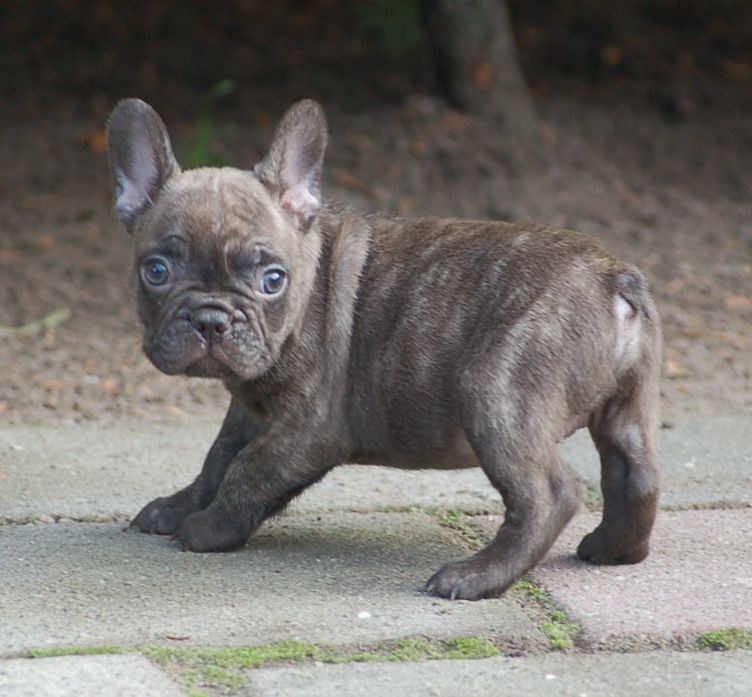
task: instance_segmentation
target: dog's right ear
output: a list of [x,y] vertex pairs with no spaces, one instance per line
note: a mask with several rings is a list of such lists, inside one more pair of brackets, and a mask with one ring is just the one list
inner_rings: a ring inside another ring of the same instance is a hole
[[114,189],[115,209],[120,220],[128,232],[132,232],[138,217],[152,205],[166,181],[180,170],[172,150],[168,133],[158,114],[146,103],[138,99],[127,99],[117,104],[110,117],[107,129],[107,142]]

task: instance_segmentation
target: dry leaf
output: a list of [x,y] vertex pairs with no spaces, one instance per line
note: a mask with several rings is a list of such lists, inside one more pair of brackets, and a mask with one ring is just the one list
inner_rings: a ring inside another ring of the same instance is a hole
[[90,131],[82,131],[76,134],[74,139],[77,144],[87,147],[94,152],[98,154],[105,154],[107,147],[107,139],[105,129],[97,129]]
[[105,392],[109,394],[115,394],[118,390],[117,381],[111,378],[100,378],[99,383],[100,388]]
[[734,81],[746,82],[752,80],[752,64],[746,62],[725,60],[722,64],[723,71],[726,77]]
[[752,307],[752,299],[746,296],[736,294],[726,297],[724,303],[726,308],[734,310],[743,310]]
[[333,170],[332,175],[336,183],[346,188],[363,193],[371,197],[375,197],[375,192],[371,187],[361,180],[343,169],[338,168]]
[[47,234],[38,238],[35,242],[36,247],[41,250],[49,250],[56,246],[56,239],[51,235]]
[[42,387],[47,390],[53,391],[66,389],[66,388],[70,387],[70,382],[62,379],[48,379],[42,383]]
[[621,47],[615,44],[609,44],[602,49],[601,56],[601,61],[605,67],[612,68],[621,63],[623,56],[623,51]]
[[665,359],[663,374],[667,379],[675,379],[688,376],[689,374],[677,360],[669,358]]
[[488,89],[493,85],[494,67],[489,61],[481,61],[475,68],[472,78],[473,85],[481,89]]

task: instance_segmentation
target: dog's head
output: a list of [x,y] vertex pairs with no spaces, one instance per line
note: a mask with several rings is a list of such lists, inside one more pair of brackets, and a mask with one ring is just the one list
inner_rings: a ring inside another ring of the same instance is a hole
[[154,110],[141,100],[129,99],[118,104],[108,122],[108,143],[116,212],[124,227],[135,237],[134,287],[143,328],[144,351],[157,368],[168,374],[252,380],[264,374],[277,360],[284,344],[299,327],[311,293],[320,249],[317,215],[320,207],[320,177],[327,135],[323,111],[317,103],[305,100],[292,106],[279,123],[269,153],[251,172],[232,168],[204,168],[182,172],[176,161],[164,124]]

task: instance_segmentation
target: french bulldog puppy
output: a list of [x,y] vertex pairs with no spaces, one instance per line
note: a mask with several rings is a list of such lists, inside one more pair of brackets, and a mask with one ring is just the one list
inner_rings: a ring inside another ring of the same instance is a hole
[[659,494],[654,445],[657,417],[661,336],[658,314],[640,271],[614,258],[591,237],[534,224],[365,216],[324,204],[319,190],[328,131],[321,107],[311,100],[294,104],[281,119],[267,156],[251,170],[221,168],[179,169],[163,122],[147,103],[131,98],[117,105],[109,121],[108,140],[116,213],[136,244],[133,281],[147,357],[164,373],[217,378],[232,395],[226,418],[195,482],[175,494],[150,502],[131,525],[147,533],[170,534],[191,552],[222,552],[240,548],[259,525],[338,464],[353,462],[412,469],[481,467],[503,498],[507,514],[493,542],[469,558],[444,565],[427,583],[427,590],[442,597],[474,599],[498,595],[546,554],[579,505],[578,484],[557,453],[557,443],[586,425],[602,459],[603,521],[579,544],[578,556],[593,563],[635,563],[645,558]]

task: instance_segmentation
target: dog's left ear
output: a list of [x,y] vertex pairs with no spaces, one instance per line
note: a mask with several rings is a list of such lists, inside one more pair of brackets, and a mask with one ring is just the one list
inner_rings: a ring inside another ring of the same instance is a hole
[[314,100],[302,100],[289,108],[278,125],[268,154],[255,168],[256,176],[278,197],[281,207],[295,216],[302,227],[307,227],[315,217],[321,205],[320,183],[324,156],[327,140],[327,125],[322,107]]

